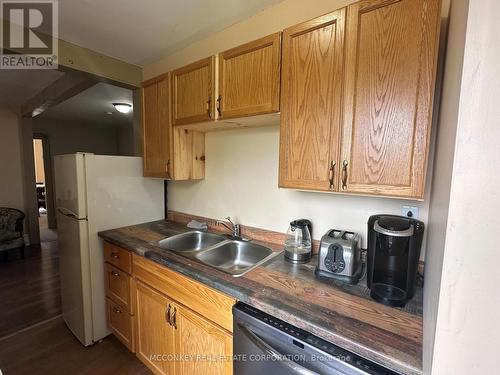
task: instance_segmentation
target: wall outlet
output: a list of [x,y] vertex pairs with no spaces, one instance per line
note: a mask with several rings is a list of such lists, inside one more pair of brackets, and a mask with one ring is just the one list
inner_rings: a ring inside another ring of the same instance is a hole
[[401,216],[409,217],[414,219],[418,219],[419,210],[418,207],[412,206],[407,206],[405,205],[401,207]]

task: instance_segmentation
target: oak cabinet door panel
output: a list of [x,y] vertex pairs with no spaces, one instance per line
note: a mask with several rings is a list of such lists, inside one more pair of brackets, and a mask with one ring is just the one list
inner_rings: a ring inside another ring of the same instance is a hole
[[348,6],[346,41],[345,114],[342,148],[343,180],[342,189],[348,192],[422,198],[424,190],[430,134],[436,68],[440,0],[365,0]]
[[143,173],[145,177],[171,178],[172,164],[171,166],[172,154],[172,128],[170,118],[170,78],[167,74],[160,80],[145,84],[142,89],[143,117]]
[[214,57],[212,56],[176,70],[172,72],[172,99],[173,125],[187,124],[214,119],[214,105],[215,101],[214,96]]
[[280,78],[281,50],[281,32],[237,47],[219,54],[219,90],[217,100],[217,108],[218,114],[221,119],[255,115],[275,112],[279,112]]
[[170,312],[173,307],[173,302],[163,295],[145,285],[137,281],[136,292],[136,315],[137,337],[136,354],[142,362],[148,366],[155,374],[173,374],[175,370],[175,364],[174,357],[175,353],[174,336],[174,330],[173,325],[169,324]]
[[338,173],[335,173],[339,155],[339,145],[342,109],[342,79],[343,69],[345,8],[284,30],[283,38],[282,75],[279,180],[280,187],[319,190],[337,190]]
[[176,320],[176,353],[184,360],[177,361],[176,373],[184,375],[228,375],[232,374],[232,335],[218,326],[201,317],[188,309],[181,306],[177,305]]

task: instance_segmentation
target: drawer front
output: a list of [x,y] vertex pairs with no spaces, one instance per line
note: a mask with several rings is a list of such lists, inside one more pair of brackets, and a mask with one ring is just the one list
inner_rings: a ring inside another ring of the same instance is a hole
[[104,241],[104,255],[105,261],[111,264],[125,272],[131,275],[132,265],[132,261],[131,252],[113,244]]
[[134,343],[135,341],[135,337],[133,317],[121,306],[117,304],[109,298],[107,298],[108,322],[108,327],[113,333],[130,351],[135,352],[135,347]]
[[129,313],[132,313],[131,308],[131,278],[128,274],[113,266],[108,263],[105,264],[106,274],[106,296],[108,297],[118,304],[126,308]]
[[232,315],[232,306],[236,303],[235,299],[178,273],[144,258],[134,254],[133,259],[134,276],[138,279],[185,306],[230,332],[233,332]]

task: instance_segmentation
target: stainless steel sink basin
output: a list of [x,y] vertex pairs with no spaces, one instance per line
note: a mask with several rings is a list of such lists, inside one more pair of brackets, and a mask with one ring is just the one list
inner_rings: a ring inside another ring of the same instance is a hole
[[173,236],[159,241],[159,246],[167,250],[171,250],[191,259],[220,270],[235,277],[241,276],[247,272],[279,254],[279,252],[273,252],[270,248],[246,241],[236,240],[230,240],[223,236],[211,233],[198,231],[192,231]]
[[210,249],[197,254],[196,257],[201,262],[225,272],[237,276],[239,276],[267,260],[269,256],[274,254],[272,250],[266,247],[248,242],[238,241],[228,241]]
[[166,249],[178,252],[187,252],[200,251],[211,247],[228,239],[226,237],[207,232],[195,231],[185,232],[159,241],[159,246]]

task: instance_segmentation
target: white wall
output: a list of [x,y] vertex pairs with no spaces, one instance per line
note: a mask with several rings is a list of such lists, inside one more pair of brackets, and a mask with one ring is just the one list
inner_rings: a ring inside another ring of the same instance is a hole
[[[313,222],[313,235],[317,240],[330,228],[340,228],[354,230],[363,236],[363,246],[366,247],[367,220],[370,215],[380,213],[400,214],[401,205],[410,203],[402,200],[341,195],[328,193],[306,192],[278,188],[278,168],[279,126],[273,126],[265,128],[229,130],[221,132],[206,133],[206,178],[201,181],[187,181],[169,182],[168,209],[214,218],[222,218],[230,215],[243,224],[282,232],[286,232],[290,221],[299,218],[310,218]],[[420,217],[427,222],[428,204],[424,202],[410,202],[420,208]]]
[[450,12],[447,45],[447,52],[439,118],[434,160],[434,166],[427,231],[428,235],[425,274],[424,303],[424,342],[423,363],[424,373],[430,373],[434,346],[434,339],[437,316],[446,231],[455,146],[455,138],[457,129],[458,111],[460,96],[463,60],[467,20],[468,0],[457,0],[452,3]]
[[23,183],[22,166],[21,140],[20,129],[20,120],[17,114],[7,107],[0,105],[0,177],[1,181],[0,186],[0,206],[4,206],[16,208],[24,211]]
[[498,18],[500,3],[496,0],[470,1],[469,7],[458,122],[444,254],[432,373],[446,375],[492,374],[500,372],[500,322],[496,316],[500,308],[500,294],[498,290],[500,283],[498,240],[498,229],[500,225],[500,153],[499,149],[500,129],[500,25]]

